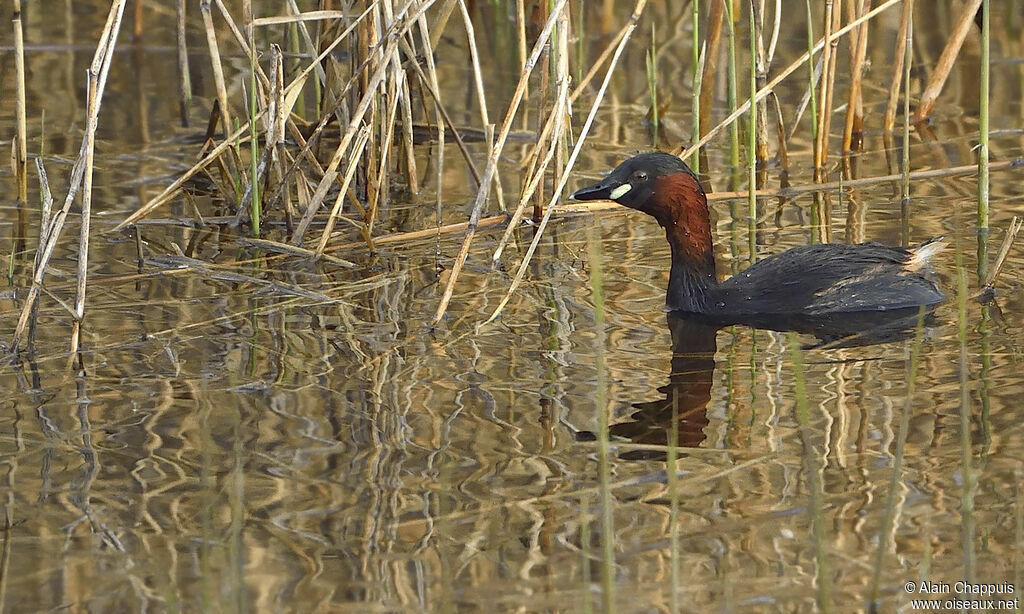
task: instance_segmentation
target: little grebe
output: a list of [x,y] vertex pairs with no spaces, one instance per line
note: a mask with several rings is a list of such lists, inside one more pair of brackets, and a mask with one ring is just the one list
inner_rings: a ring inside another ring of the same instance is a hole
[[942,302],[944,295],[923,270],[928,260],[946,245],[937,238],[914,247],[891,247],[876,243],[848,244],[817,244],[793,248],[760,261],[721,283],[716,278],[709,212],[705,194],[694,172],[676,156],[660,152],[640,154],[622,163],[600,182],[576,191],[572,197],[579,200],[608,199],[653,216],[666,231],[672,258],[666,309],[727,318],[772,315],[827,316],[833,314],[886,311],[932,305]]

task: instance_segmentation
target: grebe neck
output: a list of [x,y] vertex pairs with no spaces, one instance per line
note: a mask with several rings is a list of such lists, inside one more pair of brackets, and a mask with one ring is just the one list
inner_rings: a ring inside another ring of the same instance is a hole
[[658,178],[653,197],[657,203],[653,212],[660,225],[664,227],[671,250],[672,259],[667,298],[667,310],[672,311],[681,311],[705,313],[714,307],[709,305],[708,292],[717,285],[709,211],[705,194],[695,177],[688,173],[676,173]]

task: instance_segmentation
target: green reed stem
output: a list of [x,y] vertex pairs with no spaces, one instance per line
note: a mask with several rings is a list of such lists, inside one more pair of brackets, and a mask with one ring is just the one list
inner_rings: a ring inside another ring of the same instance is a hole
[[989,115],[990,59],[990,0],[983,0],[981,9],[982,13],[981,68],[980,84],[979,117],[978,176],[978,200],[977,225],[979,229],[988,229],[989,225]]
[[679,418],[679,396],[673,393],[672,399],[671,425],[668,433],[666,466],[667,470],[667,486],[670,500],[669,519],[670,533],[669,537],[670,551],[670,587],[669,591],[670,612],[681,612],[679,600],[680,578],[679,537],[679,498],[677,469]]
[[[692,44],[692,80],[691,119],[692,125],[691,144],[696,144],[700,139],[700,91],[702,75],[700,64],[699,26],[700,16],[700,5],[699,0],[692,0],[692,25],[693,29]],[[699,162],[699,148],[693,154],[690,163],[692,170],[696,173],[700,173]]]
[[580,504],[580,543],[582,586],[582,604],[581,611],[585,614],[590,614],[593,610],[591,599],[591,560],[590,556],[591,546],[591,531],[589,519],[590,511],[590,494],[585,492],[581,495]]
[[752,264],[756,259],[756,229],[757,211],[756,188],[756,98],[757,88],[756,45],[756,34],[755,12],[753,2],[750,3],[750,33],[749,50],[750,98],[748,132],[748,229],[749,259]]
[[594,218],[593,223],[589,226],[587,236],[587,250],[591,273],[590,277],[594,307],[595,335],[595,361],[597,380],[595,395],[598,418],[598,439],[599,464],[598,468],[600,488],[602,563],[601,574],[603,611],[607,614],[615,611],[614,584],[614,529],[610,469],[609,418],[606,396],[607,376],[604,352],[606,347],[605,330],[605,314],[603,300],[603,269],[598,218]]
[[255,61],[255,49],[250,39],[250,82],[249,117],[251,193],[251,212],[252,232],[255,237],[260,237],[261,202],[260,198],[258,168],[260,155],[259,150],[259,140],[257,130],[257,122],[258,112]]
[[909,430],[909,424],[912,410],[926,310],[923,306],[919,311],[913,342],[910,346],[906,364],[907,376],[907,388],[895,443],[895,448],[885,507],[885,516],[880,533],[881,538],[876,555],[870,590],[870,601],[874,611],[880,611],[879,594],[881,575],[885,554],[891,546],[891,538],[894,534],[893,528],[896,520],[897,498],[900,482],[903,476],[903,463],[905,456],[905,446]]
[[908,19],[906,34],[903,83],[904,89],[903,112],[904,112],[903,125],[902,165],[903,169],[902,196],[902,202],[909,205],[910,195],[910,181],[909,177],[910,169],[910,86],[911,68],[913,53],[913,19]]
[[814,51],[815,41],[813,31],[813,21],[812,10],[810,0],[807,0],[806,4],[807,14],[808,60],[809,105],[812,131],[812,142],[817,143],[818,133],[818,118],[814,72],[815,72],[814,57],[813,49]]
[[961,253],[957,248],[957,318],[959,343],[960,425],[962,490],[961,501],[961,533],[963,557],[964,580],[970,582],[974,581],[975,558],[974,553],[974,541],[975,525],[973,516],[977,483],[977,476],[973,467],[971,430],[972,426],[971,391],[969,369],[969,355],[967,345],[967,333],[968,329],[967,316],[967,275],[963,265]]
[[790,348],[793,367],[795,411],[803,442],[804,462],[804,473],[808,482],[809,502],[809,512],[811,516],[811,532],[815,547],[815,582],[817,586],[818,610],[826,613],[831,611],[831,578],[828,565],[824,515],[824,489],[822,475],[824,464],[823,452],[814,443],[811,438],[812,433],[801,348],[796,333],[790,331],[787,335],[787,341]]
[[[737,109],[737,85],[736,64],[735,31],[732,1],[724,0],[728,25],[728,106],[730,114]],[[740,166],[739,130],[736,122],[729,122],[730,162],[732,173],[737,172]]]

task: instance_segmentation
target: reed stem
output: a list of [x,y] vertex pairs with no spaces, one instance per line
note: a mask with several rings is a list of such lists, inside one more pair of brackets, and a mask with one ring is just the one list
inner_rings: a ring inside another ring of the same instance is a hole
[[756,21],[754,0],[752,0],[750,6],[749,74],[750,96],[749,101],[748,134],[748,237],[749,259],[752,264],[756,261],[756,224],[757,220],[756,179],[757,162],[756,151],[757,140],[756,109],[757,79],[756,52]]
[[[691,56],[692,66],[691,82],[692,86],[691,107],[691,144],[697,143],[700,139],[700,85],[702,76],[700,65],[700,48],[699,40],[700,4],[699,0],[692,0],[692,27],[693,31],[691,45],[692,52]],[[699,148],[694,151],[689,165],[695,173],[700,174]]]
[[909,11],[909,17],[906,23],[903,68],[903,79],[904,91],[903,112],[904,116],[902,142],[902,172],[903,176],[902,187],[902,200],[905,206],[909,206],[910,198],[910,102],[911,67],[913,56],[913,6],[914,0],[907,0],[910,6]]
[[[723,0],[727,14],[728,26],[728,82],[727,86],[728,106],[730,114],[736,113],[738,95],[735,38],[735,25],[732,0]],[[740,163],[739,129],[736,122],[729,122],[730,166],[733,173],[739,172]]]
[[[818,111],[817,106],[815,70],[813,59],[814,42],[813,31],[813,18],[811,4],[811,0],[806,0],[807,21],[808,53],[810,60],[808,63],[808,85],[810,116],[811,123],[812,141],[815,145],[814,156],[817,161],[818,123]],[[796,127],[794,124],[793,128],[795,131]]]
[[977,227],[981,230],[987,230],[989,226],[989,130],[990,66],[990,0],[983,0],[982,5],[981,66],[979,104],[978,191]]

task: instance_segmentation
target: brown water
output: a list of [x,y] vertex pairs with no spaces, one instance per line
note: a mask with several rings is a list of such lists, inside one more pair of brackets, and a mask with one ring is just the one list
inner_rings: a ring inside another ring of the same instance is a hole
[[[1024,572],[1024,450],[1022,353],[1024,260],[1019,242],[1006,263],[993,307],[968,302],[964,365],[953,299],[924,328],[914,396],[907,400],[909,339],[856,348],[800,349],[814,339],[746,328],[677,328],[676,359],[663,305],[669,251],[654,220],[623,210],[558,219],[548,230],[524,284],[495,324],[482,326],[508,288],[509,274],[488,267],[500,231],[480,232],[443,325],[428,329],[445,280],[462,235],[385,246],[372,258],[358,249],[336,254],[356,262],[355,270],[244,251],[229,230],[143,226],[146,254],[152,259],[183,251],[221,266],[216,275],[177,270],[150,259],[139,272],[132,235],[106,232],[193,161],[198,147],[181,140],[202,130],[213,92],[198,11],[190,16],[196,98],[190,128],[179,127],[171,9],[147,13],[147,43],[118,53],[100,120],[90,281],[81,367],[68,364],[69,313],[50,297],[42,299],[36,356],[0,367],[0,504],[11,524],[3,533],[2,611],[582,611],[601,608],[601,574],[611,571],[616,611],[867,611],[873,574],[880,568],[881,611],[912,611],[906,582],[949,583],[970,582],[1013,583],[1020,598]],[[83,75],[105,12],[68,1],[26,11],[29,85],[30,151],[44,132],[47,167],[58,199],[84,125]],[[943,233],[953,244],[935,263],[948,294],[955,295],[958,255],[977,288],[973,178],[915,181],[907,212],[889,183],[833,195],[829,208],[835,240],[919,241]],[[651,16],[660,26],[662,84],[677,100],[666,118],[671,145],[688,131],[688,13],[655,2],[622,62],[578,173],[581,182],[649,144],[644,54]],[[1013,3],[993,3],[993,160],[1020,156],[1024,128],[1022,16]],[[934,143],[913,137],[914,169],[972,164],[976,139],[977,39],[974,32],[936,110]],[[873,26],[865,91],[869,133],[857,168],[861,178],[890,173],[879,130],[898,8]],[[809,242],[812,197],[762,200],[759,257]],[[745,202],[713,202],[722,271],[747,262]],[[437,52],[458,123],[478,118],[465,84],[463,40],[455,26]],[[915,90],[946,41],[952,15],[917,4]],[[1014,212],[1020,215],[1021,171],[992,174],[992,252]],[[492,116],[502,115],[516,67],[496,34],[485,42]],[[394,200],[379,231],[430,228],[436,185],[430,182],[414,200]],[[30,280],[31,251],[13,259],[14,283],[0,290],[0,341],[9,342]],[[454,147],[447,152],[445,221],[464,221],[472,192]],[[20,233],[34,249],[39,215],[31,205],[23,226],[11,197],[0,206],[3,268]],[[77,225],[70,225],[46,287],[63,301],[72,301]],[[2,145],[13,135],[13,61],[9,29],[2,30],[0,70]],[[802,4],[781,35],[776,70],[806,49]],[[672,430],[672,399],[678,399],[680,452],[675,483],[668,481],[663,447]],[[792,183],[808,184],[809,139],[799,136],[791,143]],[[598,412],[608,412],[613,439],[607,479],[599,472]],[[727,146],[721,138],[710,148],[712,186],[728,190]],[[788,122],[807,82],[803,68],[779,90]],[[891,488],[901,416],[910,408],[903,468]],[[513,146],[502,179],[506,194],[517,194],[519,146]],[[503,261],[514,272],[533,233],[525,227]],[[602,272],[604,329],[596,330],[594,272]],[[603,551],[602,497],[611,508],[611,561]],[[279,284],[275,289],[223,277],[231,271]],[[179,200],[156,217],[192,216]],[[3,194],[17,194],[6,164],[0,173]],[[493,7],[476,16],[479,26],[501,22]],[[244,70],[230,77],[240,101]],[[809,409],[802,417],[795,401],[805,391]],[[767,188],[778,187],[778,169],[772,168]],[[289,294],[285,285],[323,296]]]

